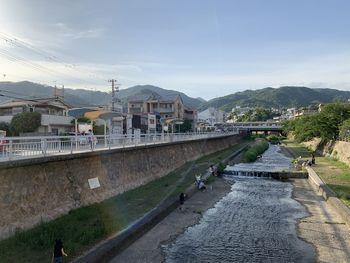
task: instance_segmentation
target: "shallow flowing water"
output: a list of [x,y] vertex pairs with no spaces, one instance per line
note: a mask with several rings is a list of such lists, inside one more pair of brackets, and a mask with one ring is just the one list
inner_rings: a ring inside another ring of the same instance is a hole
[[[167,262],[314,262],[315,255],[312,246],[298,238],[296,232],[296,223],[298,219],[307,215],[304,207],[292,199],[292,184],[266,178],[243,177],[230,175],[225,178],[229,181],[235,181],[230,192],[211,209],[207,210],[198,224],[189,228],[172,243],[164,247]],[[263,156],[259,164],[239,164],[239,169],[250,166],[254,169],[266,169],[271,171],[277,167],[284,169],[289,167],[290,160],[278,152],[278,146],[272,146]],[[233,166],[228,169],[235,169]],[[277,164],[280,160],[284,161]]]

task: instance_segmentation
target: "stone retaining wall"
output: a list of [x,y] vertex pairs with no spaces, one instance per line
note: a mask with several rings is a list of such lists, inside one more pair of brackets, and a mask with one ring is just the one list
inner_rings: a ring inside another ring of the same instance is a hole
[[[202,156],[222,150],[239,142],[242,138],[238,135],[209,139],[130,148],[88,153],[76,154],[68,156],[57,156],[28,160],[15,161],[0,165],[0,239],[10,236],[18,229],[27,229],[41,222],[46,222],[65,214],[74,209],[104,200],[126,191],[147,183],[165,175],[189,161],[194,160]],[[98,178],[100,187],[91,190],[88,181],[92,178]]]
[[304,145],[310,149],[318,152],[322,155],[329,156],[333,157],[349,165],[350,165],[350,142],[338,141],[330,141],[325,144],[322,144],[322,142],[320,138],[313,138],[315,139],[305,142],[303,142],[303,146]]

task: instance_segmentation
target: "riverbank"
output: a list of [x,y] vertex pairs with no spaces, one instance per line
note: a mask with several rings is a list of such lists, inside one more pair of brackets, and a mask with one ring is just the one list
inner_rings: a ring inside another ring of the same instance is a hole
[[52,248],[55,238],[61,238],[65,244],[66,251],[69,256],[66,260],[70,261],[99,242],[112,236],[124,229],[133,222],[158,205],[163,200],[173,197],[175,198],[193,183],[195,174],[202,174],[206,172],[210,164],[221,162],[227,157],[247,143],[247,140],[243,142],[227,149],[208,155],[194,161],[187,163],[178,169],[163,177],[135,189],[116,196],[100,203],[85,207],[72,211],[67,215],[47,223],[42,224],[30,230],[18,233],[13,237],[0,242],[0,248],[1,262],[44,262],[51,258]]
[[309,214],[310,215],[300,220],[297,226],[298,234],[300,238],[313,245],[316,251],[317,257],[316,261],[324,263],[346,262],[350,262],[350,229],[340,217],[324,199],[321,195],[316,193],[316,192],[310,184],[307,179],[293,179],[291,181],[293,185],[293,198],[305,207]]
[[[317,258],[316,259],[317,262],[331,263],[336,262],[350,262],[350,229],[336,212],[316,190],[307,179],[294,179],[290,181],[293,185],[293,198],[305,207],[309,214],[310,215],[300,220],[297,225],[298,235],[300,238],[313,245],[316,251]],[[292,157],[301,156],[305,158],[309,157],[309,152],[301,146],[295,144],[289,148],[281,147],[281,152],[288,157]]]
[[[338,198],[346,205],[350,208],[350,167],[340,161],[333,159],[329,157],[320,156],[316,156],[316,165],[312,166],[315,171],[328,186],[336,193]],[[311,152],[307,148],[300,144],[290,141],[286,140],[284,142],[287,148],[287,151],[295,158],[301,156],[304,160],[311,159]]]
[[110,263],[125,262],[131,263],[142,262],[147,263],[160,262],[164,262],[164,256],[162,252],[162,246],[172,242],[177,236],[185,231],[185,229],[193,225],[197,224],[205,211],[212,207],[231,190],[231,184],[221,178],[217,178],[208,188],[207,190],[203,192],[199,191],[184,203],[184,211],[180,211],[179,209],[175,210],[163,220],[142,237],[135,242],[120,254],[113,259]]

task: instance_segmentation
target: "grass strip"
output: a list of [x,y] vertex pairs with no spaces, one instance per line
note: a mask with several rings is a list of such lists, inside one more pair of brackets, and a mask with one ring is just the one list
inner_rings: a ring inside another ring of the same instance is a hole
[[[328,186],[336,193],[338,198],[350,208],[350,171],[349,166],[342,162],[332,158],[328,157],[320,156],[316,156],[316,165],[312,166],[315,171]],[[300,156],[304,159],[311,159],[311,155],[312,151],[308,150],[305,146],[295,142],[287,140],[283,142],[287,145],[287,148],[292,152],[294,156]]]
[[56,238],[60,238],[64,241],[65,250],[69,257],[64,258],[64,262],[70,261],[75,257],[99,242],[117,233],[155,207],[165,198],[171,196],[177,196],[188,188],[193,183],[196,174],[202,174],[207,171],[210,164],[218,163],[238,149],[243,146],[246,142],[200,158],[193,162],[189,162],[167,175],[137,188],[118,195],[102,202],[70,211],[68,214],[47,223],[43,223],[29,230],[16,233],[13,237],[0,242],[0,248],[1,262],[47,262],[51,259],[54,241]]

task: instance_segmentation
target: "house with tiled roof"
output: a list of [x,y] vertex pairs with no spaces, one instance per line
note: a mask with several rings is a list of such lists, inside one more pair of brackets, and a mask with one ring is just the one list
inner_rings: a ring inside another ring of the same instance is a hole
[[73,128],[71,122],[73,118],[68,116],[67,114],[69,107],[61,98],[57,97],[53,97],[51,98],[23,99],[16,99],[4,102],[0,104],[0,122],[10,123],[13,117],[17,114],[25,112],[37,112],[41,114],[41,126],[37,130],[35,135],[58,135],[69,131]]
[[128,98],[128,113],[134,115],[146,118],[144,117],[150,114],[156,115],[159,119],[165,122],[167,120],[182,120],[186,119],[190,120],[195,124],[197,111],[185,106],[181,97],[182,96],[178,94],[161,96],[154,92],[147,94],[141,94]]

